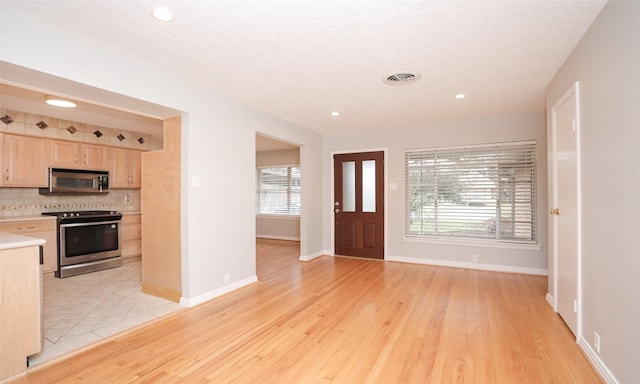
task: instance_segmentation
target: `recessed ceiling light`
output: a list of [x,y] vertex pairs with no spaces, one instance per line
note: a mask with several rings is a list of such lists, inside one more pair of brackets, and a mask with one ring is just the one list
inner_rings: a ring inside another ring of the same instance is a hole
[[340,113],[336,111],[332,111],[334,112],[331,112],[331,116],[339,116]]
[[460,94],[456,94],[455,97],[457,99],[461,99],[465,98],[466,95],[462,93],[458,93]]
[[49,96],[45,98],[45,102],[50,105],[58,107],[69,108],[77,107],[76,106],[76,104],[72,101],[55,97],[54,97]]
[[157,19],[158,20],[165,22],[169,22],[173,20],[173,16],[172,12],[168,9],[158,7],[160,8],[154,8],[151,13],[153,17]]

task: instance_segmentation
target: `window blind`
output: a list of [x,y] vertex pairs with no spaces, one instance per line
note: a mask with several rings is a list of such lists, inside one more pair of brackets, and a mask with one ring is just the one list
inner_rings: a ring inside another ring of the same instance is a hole
[[520,142],[516,143],[504,143],[482,146],[405,151],[406,208],[406,236],[492,239],[532,243],[536,241],[536,142]]
[[270,167],[258,168],[257,177],[257,210],[258,214],[292,215],[300,215],[300,168],[295,166],[287,166],[283,167]]

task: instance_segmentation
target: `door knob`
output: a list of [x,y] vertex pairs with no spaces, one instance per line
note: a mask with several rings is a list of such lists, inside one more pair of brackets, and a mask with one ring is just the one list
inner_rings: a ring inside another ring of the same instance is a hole
[[558,215],[560,214],[559,209],[555,208],[557,209],[550,209],[549,213],[552,215]]
[[336,214],[340,212],[341,211],[337,208],[335,208],[334,211]]

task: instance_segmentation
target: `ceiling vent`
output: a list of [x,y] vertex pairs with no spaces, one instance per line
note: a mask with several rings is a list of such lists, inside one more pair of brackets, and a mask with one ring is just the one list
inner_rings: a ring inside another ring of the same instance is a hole
[[394,86],[411,84],[417,81],[421,76],[418,72],[410,71],[405,71],[403,72],[394,73],[390,75],[383,79],[383,82],[389,85],[394,85]]

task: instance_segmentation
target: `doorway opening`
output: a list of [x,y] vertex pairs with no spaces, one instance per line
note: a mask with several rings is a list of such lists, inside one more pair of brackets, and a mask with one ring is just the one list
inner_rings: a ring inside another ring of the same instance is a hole
[[301,218],[302,172],[300,158],[300,146],[272,137],[257,133],[256,138],[256,239],[296,242],[299,250],[301,237]]

